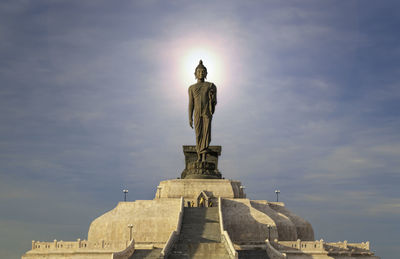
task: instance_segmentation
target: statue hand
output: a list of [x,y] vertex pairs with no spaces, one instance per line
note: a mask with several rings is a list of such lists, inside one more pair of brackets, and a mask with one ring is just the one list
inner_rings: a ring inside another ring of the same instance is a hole
[[193,121],[191,119],[189,122],[190,127],[193,129]]

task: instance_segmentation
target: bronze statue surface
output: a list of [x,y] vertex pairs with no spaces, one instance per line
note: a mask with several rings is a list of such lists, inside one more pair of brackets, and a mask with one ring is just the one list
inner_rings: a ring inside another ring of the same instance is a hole
[[190,86],[188,91],[189,97],[189,124],[193,129],[193,120],[194,122],[194,127],[196,135],[196,150],[198,157],[198,162],[205,162],[207,154],[209,151],[209,146],[211,139],[211,123],[217,101],[217,88],[213,83],[204,81],[207,76],[207,70],[200,59],[199,65],[195,68],[195,76],[197,80],[197,83]]

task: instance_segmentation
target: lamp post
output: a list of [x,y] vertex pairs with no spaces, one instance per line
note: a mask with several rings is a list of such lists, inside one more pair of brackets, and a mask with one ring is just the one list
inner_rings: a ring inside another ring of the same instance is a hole
[[161,186],[157,186],[158,198],[161,198]]
[[128,224],[128,228],[130,229],[130,232],[129,241],[133,240],[132,239],[132,233],[133,225],[132,224]]
[[277,199],[276,197],[276,201],[277,203],[279,199],[277,198],[279,198],[280,190],[275,190],[276,195]]
[[244,199],[245,195],[244,191],[246,187],[242,185],[241,184],[240,189],[241,193]]
[[123,190],[124,196],[124,200],[126,203],[126,201],[128,190],[126,189]]
[[268,228],[268,240],[271,241],[270,239],[270,235],[271,225],[268,224],[267,226]]

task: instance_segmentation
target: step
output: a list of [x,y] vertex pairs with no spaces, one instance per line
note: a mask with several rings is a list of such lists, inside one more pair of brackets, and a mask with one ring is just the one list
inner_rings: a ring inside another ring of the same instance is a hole
[[181,232],[179,238],[179,242],[184,243],[199,243],[203,242],[206,243],[219,242],[221,241],[219,220],[218,213],[218,208],[201,208],[196,207],[192,208],[185,208],[184,211],[183,220],[181,228]]
[[161,253],[162,249],[160,248],[156,248],[154,249],[136,249],[132,255],[129,259],[156,259],[160,258]]
[[269,259],[269,257],[265,249],[255,249],[253,250],[238,250],[238,258],[241,259]]
[[201,208],[196,207],[192,208],[184,208],[183,223],[182,221],[181,231],[179,238],[175,244],[168,258],[171,259],[186,259],[193,258],[198,259],[202,258],[213,259],[230,259],[229,255],[225,247],[221,242],[221,235],[220,230],[218,208],[216,207],[209,208],[205,207]]
[[181,244],[175,247],[179,250],[174,249],[168,257],[169,259],[176,258],[229,258],[229,255],[226,250],[225,246],[221,243],[200,243],[196,244]]

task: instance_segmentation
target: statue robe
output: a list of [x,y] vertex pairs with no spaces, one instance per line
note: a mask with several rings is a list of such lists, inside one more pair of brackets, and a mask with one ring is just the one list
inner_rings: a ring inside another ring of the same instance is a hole
[[215,106],[217,103],[217,91],[216,87],[213,83],[207,82],[199,82],[189,87],[189,119],[191,119],[193,115],[194,126],[196,134],[196,148],[197,154],[201,154],[206,153],[210,143],[211,139],[211,126],[212,116],[215,110]]

